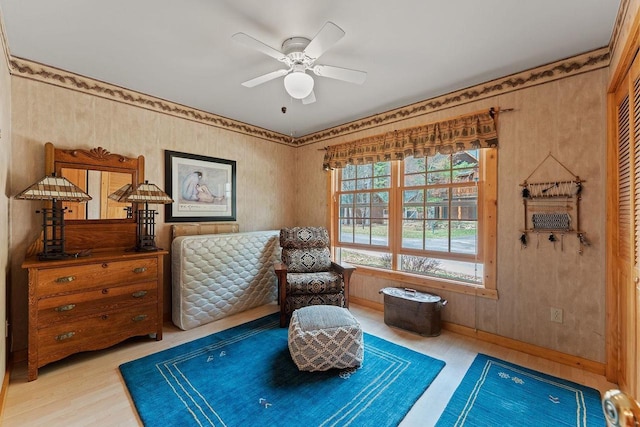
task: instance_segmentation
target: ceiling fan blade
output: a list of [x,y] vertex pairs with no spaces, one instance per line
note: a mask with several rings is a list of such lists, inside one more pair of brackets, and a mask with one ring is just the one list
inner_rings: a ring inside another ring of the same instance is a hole
[[306,105],[309,104],[316,102],[316,98],[314,92],[312,91],[308,96],[302,99],[302,104]]
[[246,87],[251,88],[261,84],[277,78],[285,75],[289,73],[290,69],[281,69],[263,75],[247,81],[243,82],[242,85]]
[[364,83],[367,77],[367,73],[363,71],[356,70],[332,66],[326,65],[317,65],[312,67],[312,71],[317,75],[322,77],[326,77],[358,84]]
[[304,50],[304,54],[315,60],[331,47],[345,35],[345,33],[342,29],[328,20],[318,33],[311,41]]
[[259,51],[280,61],[284,61],[286,57],[283,53],[246,34],[240,32],[233,35],[232,39],[246,46],[254,49]]

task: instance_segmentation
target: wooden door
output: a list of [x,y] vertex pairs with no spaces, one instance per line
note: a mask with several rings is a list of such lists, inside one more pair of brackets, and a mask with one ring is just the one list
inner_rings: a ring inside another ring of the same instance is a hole
[[615,162],[615,184],[611,185],[612,193],[608,226],[611,239],[608,277],[614,290],[614,298],[609,298],[608,302],[615,307],[608,307],[608,316],[616,316],[613,324],[617,326],[613,333],[613,349],[609,349],[608,354],[615,366],[615,378],[609,378],[617,382],[622,390],[637,398],[638,394],[639,339],[637,335],[640,331],[638,311],[640,304],[639,282],[640,278],[640,85],[640,61],[636,60],[616,91],[613,97],[615,109],[612,113],[615,130],[615,150],[610,151]]
[[[85,192],[87,192],[87,171],[82,169],[65,168],[62,172],[62,175]],[[86,202],[74,202],[68,201],[63,203],[63,207],[67,208],[65,215],[65,220],[74,219],[86,219],[87,213],[87,207]]]
[[118,219],[127,218],[127,213],[125,208],[131,204],[127,203],[121,203],[108,198],[108,196],[123,186],[131,183],[131,175],[122,173],[112,172],[103,172],[101,175],[101,201],[100,205],[101,209],[101,214],[100,218],[105,219]]

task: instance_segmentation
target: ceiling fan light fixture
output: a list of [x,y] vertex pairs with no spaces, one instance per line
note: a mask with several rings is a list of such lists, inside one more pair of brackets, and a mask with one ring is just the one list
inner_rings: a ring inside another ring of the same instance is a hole
[[287,92],[290,96],[296,99],[303,99],[310,95],[313,90],[314,84],[314,79],[303,71],[294,71],[285,76],[284,81],[284,85]]

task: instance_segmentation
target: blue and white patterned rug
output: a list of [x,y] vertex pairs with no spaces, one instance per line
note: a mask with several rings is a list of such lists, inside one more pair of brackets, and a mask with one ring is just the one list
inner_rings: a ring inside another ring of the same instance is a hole
[[602,427],[606,425],[601,406],[600,394],[597,390],[535,371],[479,353],[449,402],[437,424],[440,427],[465,426],[526,426],[539,427],[550,426]]
[[363,365],[360,369],[334,370],[323,372],[300,372],[291,359],[287,344],[287,328],[278,328],[278,315],[272,315],[121,365],[120,370],[139,414],[145,426],[254,426],[396,426],[426,389],[444,366],[444,362],[367,334],[364,335],[365,353]]

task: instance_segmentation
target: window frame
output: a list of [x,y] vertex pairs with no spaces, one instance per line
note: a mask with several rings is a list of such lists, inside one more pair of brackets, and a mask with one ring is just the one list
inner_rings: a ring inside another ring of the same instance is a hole
[[[477,205],[478,241],[477,254],[473,257],[483,263],[483,284],[477,284],[423,275],[397,270],[397,255],[401,253],[406,254],[412,250],[402,249],[402,226],[403,222],[402,209],[402,161],[391,161],[391,184],[388,209],[395,214],[389,223],[388,246],[382,247],[353,243],[341,244],[338,239],[339,227],[338,221],[339,211],[339,198],[338,191],[340,187],[339,170],[332,171],[329,181],[330,218],[331,250],[335,260],[338,248],[346,248],[370,250],[381,249],[392,253],[392,266],[390,270],[367,266],[359,265],[356,274],[378,277],[427,288],[480,296],[493,299],[498,299],[496,272],[497,238],[497,163],[498,159],[497,148],[479,148],[479,157],[478,201]],[[441,257],[447,259],[469,261],[467,256],[458,256],[454,253],[448,252],[446,257]],[[424,256],[424,250],[415,254]]]

